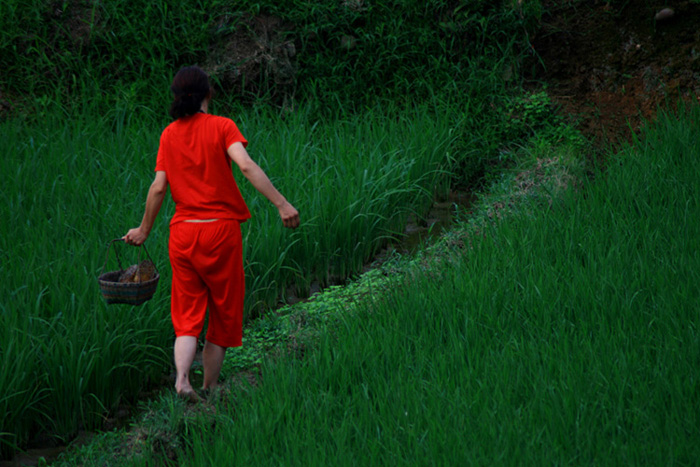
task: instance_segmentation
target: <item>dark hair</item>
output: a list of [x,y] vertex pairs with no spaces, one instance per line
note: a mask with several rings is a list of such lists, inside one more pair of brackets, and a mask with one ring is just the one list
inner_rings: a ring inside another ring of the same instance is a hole
[[200,68],[196,66],[183,67],[178,71],[174,78],[171,86],[171,90],[174,98],[170,108],[170,115],[175,119],[194,114],[198,112],[204,99],[212,96],[212,90],[209,84],[208,75]]

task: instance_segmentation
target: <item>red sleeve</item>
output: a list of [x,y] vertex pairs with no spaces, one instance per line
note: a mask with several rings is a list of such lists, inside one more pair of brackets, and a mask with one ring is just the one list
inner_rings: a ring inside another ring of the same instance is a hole
[[165,171],[164,151],[163,138],[164,140],[163,135],[161,135],[159,147],[157,155],[155,170],[156,172],[159,171]]
[[237,142],[241,142],[245,148],[246,146],[247,148],[248,142],[241,133],[237,126],[233,120],[225,119],[226,124],[224,128],[226,149],[228,148],[233,144]]

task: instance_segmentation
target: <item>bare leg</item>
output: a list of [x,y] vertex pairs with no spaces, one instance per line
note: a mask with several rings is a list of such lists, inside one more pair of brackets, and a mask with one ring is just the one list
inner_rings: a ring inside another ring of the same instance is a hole
[[206,340],[202,354],[202,358],[204,370],[204,374],[203,389],[214,389],[218,384],[218,380],[222,366],[226,351],[226,348],[219,346]]
[[174,346],[174,357],[177,373],[175,388],[179,395],[196,395],[192,387],[189,377],[190,370],[195,357],[198,344],[197,336],[182,336],[176,338]]

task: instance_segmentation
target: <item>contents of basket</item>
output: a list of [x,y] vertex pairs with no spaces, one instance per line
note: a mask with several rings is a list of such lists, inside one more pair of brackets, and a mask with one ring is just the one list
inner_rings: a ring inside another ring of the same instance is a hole
[[128,268],[120,275],[119,280],[120,283],[131,283],[146,282],[152,279],[156,274],[155,266],[151,260],[145,260],[140,263],[132,265]]

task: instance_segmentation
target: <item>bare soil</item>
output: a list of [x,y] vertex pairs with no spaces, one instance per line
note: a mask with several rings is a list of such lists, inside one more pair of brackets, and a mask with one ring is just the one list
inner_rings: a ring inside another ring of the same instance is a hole
[[[579,122],[582,131],[598,143],[607,144],[628,140],[644,121],[653,119],[660,108],[674,107],[682,100],[697,99],[700,94],[700,3],[696,0],[661,1],[647,0],[606,1],[602,0],[545,0],[541,29],[530,42],[536,55],[525,64],[531,71],[532,85],[545,83],[551,98],[568,114]],[[657,20],[655,15],[665,8],[672,8],[673,14],[670,18]]]

